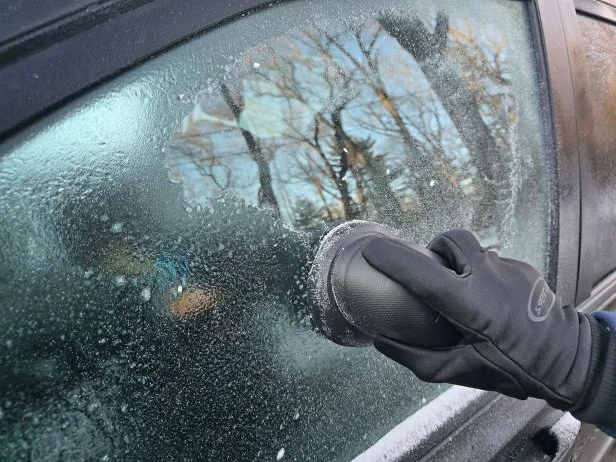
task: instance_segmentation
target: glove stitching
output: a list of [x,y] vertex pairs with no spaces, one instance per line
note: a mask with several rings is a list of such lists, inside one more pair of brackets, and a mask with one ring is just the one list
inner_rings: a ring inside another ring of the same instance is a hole
[[434,348],[430,348],[422,346],[409,343],[402,342],[400,341],[382,334],[378,334],[373,343],[375,345],[376,340],[385,339],[385,341],[391,344],[395,344],[397,348],[411,347],[415,349],[424,351],[428,352],[436,350],[440,352],[455,351],[453,350],[462,349],[469,345],[468,343],[446,347]]
[[[499,348],[492,339],[478,332],[473,329],[462,324],[455,320],[451,319],[447,316],[441,313],[446,319],[457,327],[463,330],[471,333],[480,338],[481,340],[486,341],[502,355],[506,358],[522,372],[522,373],[541,387],[546,389],[560,399],[565,401],[571,404],[571,400],[552,389],[552,387],[546,384],[526,371],[516,360],[512,358]],[[507,372],[497,365],[478,350],[475,345],[475,342],[468,342],[465,338],[465,343],[473,347],[473,348],[479,355],[504,372]],[[518,381],[514,379],[515,382],[519,385]],[[520,387],[525,391],[524,387]]]
[[526,389],[521,385],[517,379],[506,370],[494,363],[491,359],[487,357],[478,350],[475,345],[471,343],[470,346],[475,350],[477,354],[483,358],[492,365],[507,376],[528,396],[530,396]]
[[[513,358],[512,358],[503,351],[488,337],[483,336],[476,332],[471,329],[469,329],[481,338],[489,342],[492,347],[493,347],[506,358],[521,371],[523,375],[524,375],[540,386],[540,387],[545,389],[560,399],[568,403],[572,403],[569,398],[562,395],[558,392],[554,390],[551,386],[543,382],[528,372]],[[478,353],[487,360],[489,359],[482,354],[475,348]],[[471,345],[475,345],[471,343]]]

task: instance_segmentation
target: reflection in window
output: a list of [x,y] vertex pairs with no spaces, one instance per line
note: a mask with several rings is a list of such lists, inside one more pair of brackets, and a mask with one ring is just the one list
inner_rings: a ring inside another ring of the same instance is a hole
[[344,2],[290,2],[266,8],[208,32],[105,84],[1,146],[0,166],[0,260],[0,310],[0,459],[14,460],[350,460],[446,387],[420,383],[410,372],[369,349],[348,349],[329,343],[312,329],[305,304],[305,277],[319,237],[330,225],[357,217],[386,223],[421,244],[446,227],[465,226],[477,231],[485,244],[544,267],[546,210],[540,102],[525,2],[493,1],[419,4],[403,1],[355,2],[351,13]]
[[467,16],[453,16],[443,13],[405,17],[383,12],[358,24],[333,23],[324,29],[319,23],[275,38],[238,57],[235,66],[197,97],[195,106],[170,142],[168,164],[174,168],[173,177],[183,181],[188,197],[197,203],[224,191],[263,207],[297,227],[309,227],[323,222],[361,218],[383,222],[404,230],[416,240],[424,241],[435,233],[454,226],[470,227],[490,238],[493,245],[509,250],[522,191],[527,192],[542,170],[517,137],[521,124],[513,80],[510,37],[490,26],[473,22]]

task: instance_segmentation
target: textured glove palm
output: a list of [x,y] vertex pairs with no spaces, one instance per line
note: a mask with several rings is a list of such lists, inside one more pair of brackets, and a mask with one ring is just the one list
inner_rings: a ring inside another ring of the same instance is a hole
[[448,263],[446,267],[397,241],[389,238],[374,238],[363,248],[363,256],[371,265],[415,294],[452,323],[464,336],[456,346],[443,349],[428,349],[406,344],[381,336],[375,340],[375,347],[385,355],[408,367],[423,381],[444,382],[499,392],[522,400],[530,396],[545,399],[553,406],[562,409],[572,409],[583,393],[591,354],[591,331],[589,318],[569,306],[563,306],[536,269],[523,262],[500,257],[494,252],[483,249],[471,233],[464,230],[453,230],[437,236],[427,247],[442,256]]

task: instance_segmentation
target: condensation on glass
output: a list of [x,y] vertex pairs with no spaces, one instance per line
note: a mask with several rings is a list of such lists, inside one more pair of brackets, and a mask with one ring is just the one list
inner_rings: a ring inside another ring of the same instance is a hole
[[544,268],[547,216],[542,110],[526,3],[470,0],[462,2],[355,1],[351,12],[346,2],[291,2],[265,8],[202,35],[122,75],[53,114],[3,145],[0,161],[0,294],[0,459],[11,460],[350,460],[445,388],[419,382],[411,373],[369,349],[349,349],[331,344],[313,330],[306,308],[305,277],[320,236],[331,226],[349,219],[375,220],[393,227],[410,240],[425,244],[437,232],[457,225],[473,229],[486,245]]
[[616,211],[614,205],[616,201],[616,50],[616,25],[588,17],[579,16],[579,24],[584,40],[587,69],[589,73],[588,85],[593,115],[593,123],[595,154],[592,166],[592,174],[597,190],[597,203],[588,205],[584,210],[588,215],[585,220],[597,232],[593,233],[595,239],[593,257],[593,284],[597,283],[609,273],[616,269],[613,262],[616,256]]

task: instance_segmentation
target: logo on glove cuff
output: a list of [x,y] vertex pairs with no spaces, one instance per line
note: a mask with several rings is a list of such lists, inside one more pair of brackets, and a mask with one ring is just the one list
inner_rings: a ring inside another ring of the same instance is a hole
[[531,321],[540,322],[547,318],[555,302],[555,296],[543,278],[539,277],[534,283],[529,300],[528,307],[528,314]]

